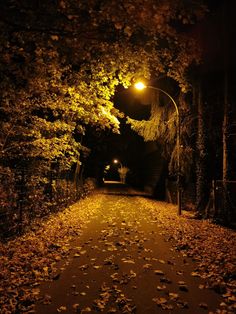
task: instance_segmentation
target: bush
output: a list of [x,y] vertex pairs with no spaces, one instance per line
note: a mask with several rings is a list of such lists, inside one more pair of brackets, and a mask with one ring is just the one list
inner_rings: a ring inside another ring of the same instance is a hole
[[83,186],[83,188],[85,196],[86,196],[92,192],[96,187],[97,186],[97,182],[95,178],[94,178],[89,177],[85,179]]
[[14,232],[12,231],[16,228],[17,222],[17,205],[16,207],[17,199],[17,194],[15,190],[15,176],[11,169],[7,167],[0,166],[0,222],[0,237],[6,235],[10,232]]

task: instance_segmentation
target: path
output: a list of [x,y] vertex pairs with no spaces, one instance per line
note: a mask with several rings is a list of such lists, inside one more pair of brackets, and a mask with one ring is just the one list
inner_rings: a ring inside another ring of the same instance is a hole
[[[104,194],[99,196],[100,204],[96,214],[81,234],[73,243],[73,250],[70,257],[65,264],[59,264],[60,270],[60,276],[53,281],[41,284],[41,300],[36,307],[36,314],[73,313],[97,313],[101,311],[105,313],[133,313],[142,314],[165,313],[184,313],[199,314],[214,311],[218,308],[221,301],[220,296],[210,289],[202,289],[204,283],[191,275],[195,268],[194,262],[178,253],[165,238],[153,215],[143,203],[143,198],[139,196],[120,195],[119,190],[112,190],[103,190]],[[127,188],[125,193],[130,194]],[[162,205],[157,203],[157,208]]]

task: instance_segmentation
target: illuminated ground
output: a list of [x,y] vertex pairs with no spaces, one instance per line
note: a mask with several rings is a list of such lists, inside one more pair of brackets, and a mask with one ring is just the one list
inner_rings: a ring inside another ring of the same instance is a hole
[[[18,298],[9,293],[4,293],[9,303],[9,294],[19,308],[33,309],[30,313],[44,314],[65,313],[135,313],[139,314],[166,313],[232,313],[235,300],[233,296],[234,284],[233,277],[225,280],[224,276],[233,272],[233,253],[235,242],[234,232],[205,222],[193,220],[185,212],[181,218],[177,216],[175,206],[139,196],[132,196],[128,187],[123,187],[124,195],[119,184],[116,189],[103,189],[89,198],[78,203],[46,223],[41,230],[22,239],[8,245],[11,252],[19,245],[25,253],[24,260],[17,254],[11,258],[11,267],[15,266],[14,279],[8,284],[19,283],[10,289],[24,291],[27,302],[18,300],[23,297],[18,292]],[[38,282],[49,276],[52,280],[38,286]],[[228,307],[228,312],[216,312],[217,308],[223,309]],[[38,299],[36,307],[30,303],[33,299]],[[19,276],[25,276],[22,283]],[[206,287],[213,287],[218,293]],[[36,251],[32,253],[32,245]],[[39,241],[34,247],[34,241]],[[8,282],[5,277],[5,287]],[[115,190],[118,194],[110,193]],[[81,225],[77,230],[76,224]],[[42,246],[47,242],[46,248]],[[29,242],[31,246],[28,253]],[[32,272],[36,274],[34,279]]]
[[[74,250],[66,268],[62,272],[60,279],[49,284],[43,285],[42,292],[51,296],[53,302],[48,305],[41,305],[37,307],[37,313],[55,313],[59,312],[72,313],[74,309],[95,313],[101,311],[105,313],[141,313],[139,314],[164,312],[185,313],[205,313],[211,310],[215,311],[219,304],[223,301],[218,294],[208,289],[204,289],[204,281],[197,277],[196,264],[190,259],[179,254],[167,240],[153,211],[153,205],[149,209],[148,202],[138,198],[124,196],[106,195],[103,199],[99,199],[101,203],[95,217],[89,224],[81,237],[74,244]],[[168,209],[173,212],[175,220],[175,207],[162,203],[156,203],[156,211]],[[111,192],[110,188],[107,192]]]

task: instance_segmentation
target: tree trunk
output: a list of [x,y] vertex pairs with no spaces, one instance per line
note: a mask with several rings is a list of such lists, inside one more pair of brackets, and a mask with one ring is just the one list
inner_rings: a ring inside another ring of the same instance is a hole
[[207,173],[207,155],[206,126],[206,117],[205,106],[202,99],[202,88],[199,82],[194,89],[194,100],[197,106],[197,132],[196,149],[197,153],[196,166],[196,204],[197,216],[203,217],[205,213],[205,209],[208,202],[209,194],[208,182]]
[[228,83],[229,85],[228,78],[228,43],[229,45],[227,34],[227,23],[226,18],[227,14],[226,9],[227,11],[227,5],[225,4],[223,12],[223,33],[225,34],[224,39],[224,105],[224,113],[222,129],[223,153],[222,167],[223,195],[223,207],[222,218],[227,225],[230,221],[230,216],[231,210],[229,200],[228,182],[230,179],[230,170],[229,155],[230,145],[229,141],[230,113],[229,103],[228,96]]
[[224,90],[225,95],[224,100],[224,115],[222,131],[223,149],[223,165],[222,169],[223,169],[222,175],[223,195],[223,200],[222,217],[225,223],[228,224],[230,220],[230,213],[231,211],[229,202],[228,181],[230,180],[230,176],[229,155],[229,139],[228,141],[229,135],[229,131],[228,133],[229,127],[229,107],[227,99],[227,88],[225,85],[225,92]]

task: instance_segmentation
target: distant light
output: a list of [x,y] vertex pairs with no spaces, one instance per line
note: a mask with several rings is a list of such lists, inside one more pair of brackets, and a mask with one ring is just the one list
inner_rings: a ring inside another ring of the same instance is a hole
[[139,90],[142,90],[146,88],[146,85],[142,82],[138,82],[134,84],[134,87]]
[[116,159],[114,159],[113,161],[114,163],[118,163],[120,162]]

